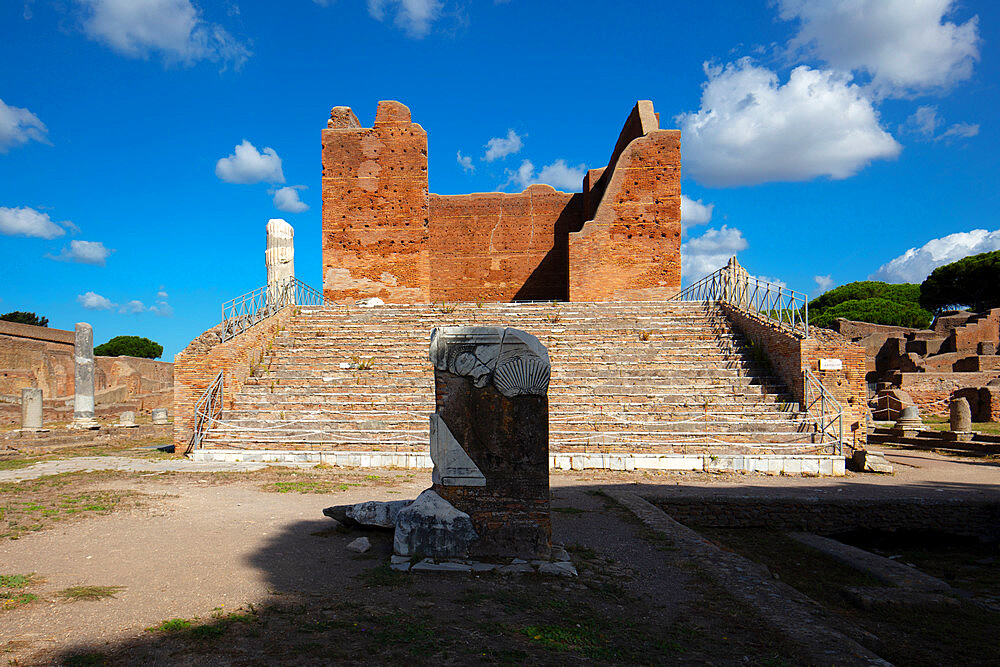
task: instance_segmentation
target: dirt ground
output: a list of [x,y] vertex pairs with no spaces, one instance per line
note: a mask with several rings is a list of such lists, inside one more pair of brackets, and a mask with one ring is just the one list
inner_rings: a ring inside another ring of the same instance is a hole
[[[339,530],[321,512],[327,505],[414,497],[430,484],[429,473],[411,471],[271,468],[249,472],[169,471],[146,471],[77,472],[18,482],[0,482],[0,534],[0,596],[12,601],[0,608],[0,658],[7,664],[244,664],[310,664],[320,661],[375,663],[404,659],[420,663],[572,663],[801,664],[799,648],[763,626],[747,607],[599,492],[606,486],[626,486],[638,491],[656,489],[659,495],[789,494],[870,496],[1000,497],[998,462],[900,451],[889,455],[899,470],[895,476],[853,475],[843,478],[801,478],[740,475],[601,473],[552,474],[554,541],[566,545],[581,573],[577,579],[396,573],[385,567],[392,544],[388,532]],[[95,600],[66,598],[70,587],[116,587]],[[361,534],[373,541],[372,552],[356,556],[344,547]]]

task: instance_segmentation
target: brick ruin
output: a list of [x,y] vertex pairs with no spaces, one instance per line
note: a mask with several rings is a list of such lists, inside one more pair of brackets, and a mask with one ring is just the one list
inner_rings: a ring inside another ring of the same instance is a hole
[[[990,384],[1000,378],[1000,308],[979,314],[961,312],[937,317],[932,329],[924,330],[856,322],[840,319],[833,324],[835,330],[863,346],[866,350],[867,376],[868,383],[900,390],[892,394],[906,402],[910,400],[919,407],[922,414],[948,415],[948,399],[954,395],[968,398],[972,407],[974,421],[1000,421],[1000,387]],[[893,415],[877,414],[876,418],[892,419]]]
[[625,123],[606,167],[588,171],[578,193],[559,192],[547,185],[533,185],[520,193],[433,194],[428,191],[427,132],[411,120],[410,110],[399,102],[381,101],[372,128],[362,127],[350,107],[335,107],[322,135],[323,257],[324,295],[334,302],[348,302],[376,296],[388,303],[429,303],[437,301],[498,302],[534,300],[602,301],[639,301],[667,299],[680,290],[680,131],[659,129],[659,117],[650,101],[638,101]]
[[[23,388],[37,388],[43,391],[46,421],[65,419],[67,414],[72,418],[72,400],[74,392],[74,331],[0,321],[0,423],[18,424],[20,417],[20,393]],[[95,358],[95,387],[100,415],[117,414],[126,409],[145,411],[170,404],[173,381],[173,363],[133,357],[99,357]]]

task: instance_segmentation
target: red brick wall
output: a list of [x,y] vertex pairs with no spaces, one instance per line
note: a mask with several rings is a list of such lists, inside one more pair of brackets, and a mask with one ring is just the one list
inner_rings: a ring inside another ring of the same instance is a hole
[[182,454],[186,450],[195,426],[195,407],[204,392],[220,372],[224,370],[224,409],[230,408],[233,398],[241,389],[250,375],[251,363],[257,363],[263,356],[266,362],[268,345],[284,328],[297,309],[289,307],[261,322],[226,342],[220,342],[221,324],[207,331],[174,357],[174,399],[173,406],[174,442],[177,454]]
[[339,301],[376,296],[393,303],[427,303],[429,299],[427,135],[420,125],[410,122],[410,110],[398,102],[384,101],[379,103],[373,128],[361,128],[351,110],[340,107],[333,109],[327,130],[322,130],[323,252],[324,294],[328,299]]
[[[373,127],[364,129],[348,107],[334,107],[327,129],[322,131],[324,296],[333,301],[346,302],[375,295],[390,303],[424,303],[437,300],[496,301],[565,299],[580,300],[649,300],[670,297],[680,288],[680,131],[658,131],[658,120],[648,100],[637,104],[621,133],[608,168],[589,171],[584,194],[560,193],[546,186],[533,186],[518,194],[431,195],[428,190],[426,132],[411,120],[409,109],[397,102],[380,102]],[[594,221],[582,226],[592,209]]]
[[430,249],[434,267],[430,291],[431,301],[496,301],[566,299],[568,264],[567,234],[570,228],[580,226],[580,196],[557,191],[546,185],[534,185],[519,194],[491,193],[460,195],[430,195]]
[[[867,439],[866,423],[867,399],[865,348],[842,335],[832,331],[815,327],[810,329],[810,338],[803,339],[762,319],[724,305],[723,309],[737,330],[764,349],[775,373],[784,381],[794,399],[802,403],[804,399],[804,370],[809,369],[844,408],[844,438],[862,447]],[[819,371],[819,359],[839,358],[843,363],[843,371]]]
[[593,220],[586,222],[581,230],[570,234],[569,247],[570,301],[648,300],[669,298],[680,290],[680,132],[676,130],[653,130],[628,144],[614,165],[605,169],[592,196],[599,195],[600,181],[608,180]]
[[996,344],[1000,338],[1000,307],[982,316],[976,322],[958,327],[952,330],[946,345],[948,350],[958,352],[976,353],[979,342],[991,342]]

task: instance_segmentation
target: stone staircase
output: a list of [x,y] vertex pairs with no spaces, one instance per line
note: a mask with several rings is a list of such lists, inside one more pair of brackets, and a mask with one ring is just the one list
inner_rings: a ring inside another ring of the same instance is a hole
[[445,325],[499,325],[517,327],[537,336],[548,349],[553,370],[549,394],[551,452],[664,453],[818,453],[813,427],[786,397],[780,381],[756,364],[717,306],[680,302],[610,303],[558,303],[483,304],[303,307],[265,351],[264,364],[236,396],[203,443],[205,448],[342,451],[422,452],[428,447],[428,416],[434,409],[433,372],[427,357],[430,329]]

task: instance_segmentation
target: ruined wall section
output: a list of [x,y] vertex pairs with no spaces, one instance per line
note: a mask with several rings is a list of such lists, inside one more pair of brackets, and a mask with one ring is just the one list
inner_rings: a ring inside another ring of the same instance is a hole
[[434,275],[430,290],[430,301],[495,301],[567,299],[568,295],[568,232],[582,222],[581,196],[557,191],[547,185],[532,185],[520,194],[484,193],[464,195],[430,195],[430,248],[434,266]]
[[658,122],[650,102],[640,102],[629,117],[608,167],[601,172],[590,172],[585,188],[588,205],[596,205],[594,217],[569,237],[569,300],[574,301],[653,300],[670,298],[680,290],[681,257],[680,188],[680,130],[658,130]]
[[429,301],[429,220],[427,154],[427,135],[421,126],[411,122],[410,110],[399,102],[381,101],[378,106],[373,128],[363,128],[349,108],[337,107],[332,110],[328,128],[322,132],[323,248],[324,297],[336,301],[348,301],[376,296],[393,303],[425,303]]

